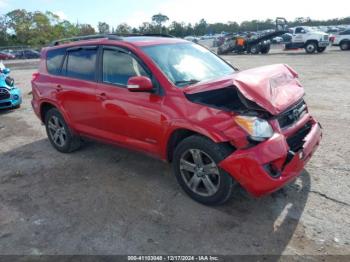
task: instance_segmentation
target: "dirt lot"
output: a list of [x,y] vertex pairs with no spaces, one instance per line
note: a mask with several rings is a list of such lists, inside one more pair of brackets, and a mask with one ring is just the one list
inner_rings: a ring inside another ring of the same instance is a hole
[[307,93],[306,99],[313,114],[317,117],[324,127],[324,138],[320,147],[302,175],[283,190],[261,199],[255,199],[246,194],[243,190],[239,190],[228,204],[215,208],[204,206],[193,201],[181,191],[167,164],[140,154],[111,146],[90,142],[80,151],[67,155],[58,153],[49,144],[43,127],[32,111],[30,104],[30,80],[36,63],[10,65],[13,69],[12,75],[25,94],[22,108],[15,111],[0,111],[0,254],[185,254],[350,254],[350,143],[349,137],[350,115],[350,77],[349,70],[350,52],[342,52],[335,47],[320,55],[306,55],[302,52],[285,53],[276,49],[268,55],[252,56],[248,55],[223,57],[242,69],[274,63],[287,63],[298,71]]

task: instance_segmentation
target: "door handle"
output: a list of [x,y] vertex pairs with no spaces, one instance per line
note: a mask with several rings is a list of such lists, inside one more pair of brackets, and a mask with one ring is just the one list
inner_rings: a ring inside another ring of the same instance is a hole
[[101,93],[97,95],[100,100],[106,100],[107,98],[107,97],[106,93]]
[[59,92],[61,92],[63,90],[62,86],[58,84],[56,87],[56,91]]

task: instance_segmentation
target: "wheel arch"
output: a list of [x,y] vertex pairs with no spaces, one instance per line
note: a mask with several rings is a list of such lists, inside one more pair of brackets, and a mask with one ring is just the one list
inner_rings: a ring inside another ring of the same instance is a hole
[[206,132],[201,132],[195,131],[191,129],[180,127],[171,131],[171,132],[168,137],[166,145],[165,154],[165,158],[168,162],[172,162],[173,156],[175,149],[179,143],[188,137],[195,135],[201,136],[209,139],[215,143],[221,144],[226,147],[232,152],[235,150],[234,146],[232,145],[226,140],[221,137],[215,136]]
[[50,109],[55,108],[57,109],[57,107],[54,103],[45,101],[40,104],[40,118],[42,122],[45,122],[45,118],[46,114]]
[[306,41],[304,45],[305,48],[309,43],[311,43],[312,42],[316,44],[318,48],[318,43],[319,41],[315,39],[310,39]]
[[349,43],[350,45],[350,39],[349,39],[345,38],[347,39],[343,39],[339,42],[339,46],[343,44],[345,42]]
[[53,108],[56,108],[62,115],[64,119],[67,123],[68,124],[70,124],[70,119],[68,116],[67,112],[58,106],[54,101],[49,100],[45,100],[41,102],[39,107],[40,109],[39,113],[40,115],[40,119],[44,124],[45,120],[45,116],[48,111]]

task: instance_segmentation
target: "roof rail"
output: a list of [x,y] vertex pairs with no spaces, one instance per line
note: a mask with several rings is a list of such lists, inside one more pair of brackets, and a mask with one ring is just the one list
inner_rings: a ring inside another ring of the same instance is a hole
[[50,46],[57,46],[64,43],[77,41],[94,39],[107,38],[113,40],[122,40],[122,37],[116,35],[108,34],[98,34],[94,35],[78,36],[77,37],[65,38],[53,41]]
[[140,34],[136,33],[134,34],[100,34],[81,36],[73,37],[69,38],[65,38],[53,41],[50,45],[51,46],[57,46],[64,43],[77,41],[94,39],[107,38],[111,40],[123,40],[123,37],[140,37],[144,36],[157,37],[162,37],[175,38],[174,36],[167,34],[162,34],[150,33]]
[[175,36],[169,34],[165,34],[159,33],[160,34],[154,33],[144,33],[146,34],[141,34],[141,36],[147,36],[162,37],[175,38]]
[[126,37],[142,37],[146,36],[151,37],[160,37],[175,38],[175,36],[169,34],[155,33],[134,33],[120,34],[116,34],[110,33],[112,34],[108,34],[108,36]]

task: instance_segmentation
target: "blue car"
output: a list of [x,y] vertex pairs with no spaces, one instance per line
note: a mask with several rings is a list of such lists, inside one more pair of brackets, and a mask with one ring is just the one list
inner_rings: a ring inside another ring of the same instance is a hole
[[22,97],[21,92],[19,88],[15,86],[14,81],[9,75],[10,71],[10,69],[6,68],[0,62],[0,109],[6,109],[19,108],[22,102]]

